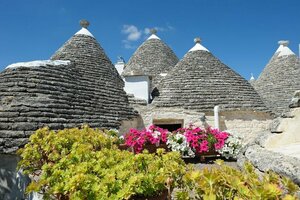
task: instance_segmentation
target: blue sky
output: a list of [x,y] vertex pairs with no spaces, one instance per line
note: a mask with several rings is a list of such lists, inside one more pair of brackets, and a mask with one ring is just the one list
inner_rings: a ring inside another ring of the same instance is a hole
[[158,27],[158,36],[169,45],[180,59],[194,45],[193,40],[196,36],[202,37],[202,44],[223,62],[249,80],[251,72],[257,77],[278,47],[277,41],[283,39],[291,41],[289,47],[297,54],[299,53],[298,46],[300,42],[300,0],[253,0],[249,1],[243,0],[125,0],[90,1],[76,0],[71,1],[63,0],[0,0],[0,68],[1,72],[8,64],[17,62],[48,59],[61,45],[80,29],[79,24],[80,19],[87,19],[91,24],[89,29],[104,49],[114,64],[119,56],[123,56],[127,61],[139,45],[145,40],[149,28]]

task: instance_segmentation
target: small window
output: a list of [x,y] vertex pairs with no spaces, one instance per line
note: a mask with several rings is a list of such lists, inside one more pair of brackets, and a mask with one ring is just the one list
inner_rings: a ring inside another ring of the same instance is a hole
[[153,120],[153,124],[159,127],[169,130],[171,132],[183,127],[183,119],[155,119],[157,120]]
[[183,127],[182,126],[181,124],[158,124],[160,125],[155,125],[161,128],[166,129],[171,132],[176,130]]

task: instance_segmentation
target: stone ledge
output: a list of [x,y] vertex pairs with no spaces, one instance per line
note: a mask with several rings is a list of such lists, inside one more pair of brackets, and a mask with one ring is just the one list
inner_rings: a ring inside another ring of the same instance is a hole
[[271,170],[281,175],[289,177],[292,180],[297,184],[300,185],[300,159],[299,159],[295,157],[287,156],[280,153],[273,152],[266,149],[257,144],[252,144],[247,147],[242,154],[240,154],[238,158],[238,162],[237,162],[239,167],[242,167],[245,161],[249,161],[253,164],[255,168],[262,172],[266,172],[269,170]]

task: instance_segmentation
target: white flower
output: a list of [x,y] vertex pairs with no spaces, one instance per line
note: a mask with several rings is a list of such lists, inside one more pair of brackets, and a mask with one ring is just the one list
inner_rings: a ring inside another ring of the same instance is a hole
[[219,153],[223,156],[228,159],[229,158],[236,158],[241,148],[241,139],[239,137],[235,136],[232,134],[231,133],[227,139],[226,138],[225,144],[222,149],[218,150]]
[[172,151],[176,151],[180,152],[182,156],[186,156],[193,157],[195,156],[195,153],[194,153],[189,145],[190,144],[186,141],[186,137],[183,135],[179,133],[174,134],[170,135],[169,135],[168,139],[166,143],[168,146]]
[[155,130],[152,134],[153,137],[156,138],[160,138],[158,137],[162,134],[160,132],[156,131]]

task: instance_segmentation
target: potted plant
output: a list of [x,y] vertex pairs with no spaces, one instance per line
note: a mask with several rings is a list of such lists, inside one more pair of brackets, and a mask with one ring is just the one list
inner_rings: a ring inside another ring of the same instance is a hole
[[218,129],[214,129],[210,127],[204,129],[199,127],[196,127],[191,125],[186,128],[181,128],[176,131],[172,134],[169,135],[167,143],[169,148],[174,151],[178,151],[184,156],[188,156],[192,157],[196,156],[200,157],[201,160],[205,160],[205,156],[214,156],[219,155],[218,150],[222,149],[229,134],[226,132],[219,131]]
[[167,146],[166,144],[168,135],[170,134],[168,130],[166,129],[161,128],[154,125],[152,125],[147,128],[142,130],[132,129],[130,129],[128,133],[127,133],[123,136],[124,138],[125,143],[124,144],[132,148],[135,153],[139,153],[143,151],[142,150],[146,149],[151,153],[155,153],[157,148],[163,148],[167,150]]
[[237,159],[237,155],[238,155],[242,147],[242,145],[241,138],[237,136],[230,131],[227,130],[226,132],[230,134],[229,135],[225,142],[224,146],[220,149],[217,150],[221,155],[227,159]]

